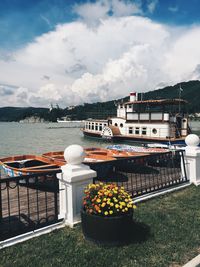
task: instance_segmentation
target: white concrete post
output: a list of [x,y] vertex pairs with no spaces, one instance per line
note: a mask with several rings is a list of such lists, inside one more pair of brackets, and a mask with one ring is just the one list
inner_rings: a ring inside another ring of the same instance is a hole
[[200,185],[200,147],[198,146],[200,141],[198,136],[194,134],[191,134],[187,136],[185,140],[186,144],[185,155],[186,169],[187,175],[190,180],[190,183],[192,183],[196,185],[196,186]]
[[82,204],[82,200],[84,191],[84,189],[88,184],[93,182],[93,178],[96,177],[96,172],[90,169],[90,167],[83,164],[82,163],[85,157],[85,153],[82,147],[78,145],[71,145],[66,148],[64,153],[64,157],[67,163],[67,164],[61,167],[62,173],[58,174],[57,177],[59,180],[59,185],[60,193],[59,197],[60,205],[60,211],[59,218],[64,218],[66,224],[72,227],[77,223],[80,222],[80,212]]

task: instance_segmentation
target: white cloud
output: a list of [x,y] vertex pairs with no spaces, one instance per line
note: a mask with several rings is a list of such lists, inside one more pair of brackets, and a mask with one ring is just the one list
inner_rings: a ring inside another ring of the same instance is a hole
[[187,79],[192,78],[191,73],[193,73],[197,66],[199,65],[200,61],[200,52],[199,48],[200,44],[200,27],[195,27],[185,31],[183,35],[183,32],[177,39],[174,43],[173,42],[168,53],[166,53],[165,58],[164,70],[166,73],[170,73],[172,75],[170,75],[172,80],[177,80],[181,81],[181,79]]
[[115,17],[127,16],[135,14],[142,14],[141,3],[140,1],[136,1],[134,2],[127,0],[128,1],[118,0],[100,0],[92,3],[90,2],[82,4],[75,4],[73,9],[74,13],[75,13],[83,19],[88,25],[92,26],[97,24],[102,21],[102,19],[108,18],[109,14]]
[[94,3],[90,3],[80,4],[82,5],[75,4],[74,9],[74,13],[76,13],[78,15],[84,20],[90,24],[93,24],[94,22],[98,22],[99,20],[108,16],[108,13],[110,9],[110,6],[108,1],[100,0],[102,1],[99,1]]
[[135,14],[141,14],[143,13],[141,7],[141,3],[135,1],[135,3],[128,1],[124,2],[120,0],[112,0],[111,3],[111,9],[113,13],[114,16],[119,16],[117,17],[123,16],[127,16]]
[[56,84],[52,84],[50,83],[48,84],[47,84],[41,87],[40,88],[38,92],[39,96],[42,98],[46,99],[50,101],[58,101],[62,98],[57,89],[55,85]]
[[[51,102],[58,103],[64,106],[86,102],[103,101],[122,97],[129,94],[129,92],[135,90],[139,92],[151,90],[162,84],[171,84],[189,79],[194,77],[198,77],[200,60],[200,26],[194,26],[190,28],[171,28],[139,16],[127,16],[128,10],[132,2],[128,1],[124,2],[117,0],[98,2],[102,13],[101,23],[91,26],[83,21],[79,21],[58,25],[55,30],[41,36],[34,41],[12,55],[12,60],[6,61],[2,58],[0,62],[0,84],[10,84],[18,86],[12,89],[1,87],[0,106],[11,105],[22,105],[47,106]],[[110,17],[106,15],[107,9],[106,2],[110,5],[117,15]],[[118,6],[120,13],[114,5]],[[124,8],[119,6],[125,5]]]
[[153,0],[150,2],[149,3],[147,6],[149,12],[152,13],[154,12],[158,3],[158,0]]

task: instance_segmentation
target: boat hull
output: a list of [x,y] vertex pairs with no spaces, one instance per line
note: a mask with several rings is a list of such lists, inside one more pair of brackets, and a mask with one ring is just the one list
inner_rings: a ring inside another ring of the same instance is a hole
[[[105,140],[111,140],[114,142],[121,142],[125,141],[132,142],[153,143],[157,142],[155,143],[170,144],[181,144],[185,145],[185,136],[184,138],[180,138],[174,139],[176,138],[171,139],[159,138],[141,137],[132,136],[120,135],[115,135],[110,138]],[[83,129],[83,132],[84,136],[93,138],[104,139],[104,140],[106,139],[102,137],[101,134],[94,132],[84,131]]]
[[60,170],[61,165],[57,164],[56,164],[51,160],[41,156],[29,155],[21,155],[19,156],[14,156],[3,158],[0,159],[0,166],[4,172],[4,173],[10,177],[20,176],[25,175],[35,174],[53,172],[51,171],[56,171]]

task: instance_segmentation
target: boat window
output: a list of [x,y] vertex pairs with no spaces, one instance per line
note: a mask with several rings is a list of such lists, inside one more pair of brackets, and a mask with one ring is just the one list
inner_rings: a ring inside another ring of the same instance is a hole
[[92,125],[91,129],[94,130],[94,123],[92,123]]
[[135,129],[135,134],[139,134],[140,133],[140,129],[141,128],[137,127]]
[[117,127],[119,125],[116,123],[113,125]]
[[123,128],[123,123],[122,124],[121,122],[120,127]]
[[98,131],[98,124],[96,122],[95,126],[95,130]]
[[145,127],[143,128],[142,129],[142,135],[146,135],[147,131],[147,128]]
[[90,122],[88,125],[88,129],[90,129]]
[[120,105],[120,108],[123,108],[123,105]]
[[104,126],[107,126],[107,124],[104,124]]
[[132,105],[129,105],[130,110],[132,107]]
[[153,128],[152,131],[153,134],[157,134],[157,129]]
[[129,127],[129,134],[133,134],[133,127]]
[[99,131],[102,131],[102,124],[100,124],[99,127]]

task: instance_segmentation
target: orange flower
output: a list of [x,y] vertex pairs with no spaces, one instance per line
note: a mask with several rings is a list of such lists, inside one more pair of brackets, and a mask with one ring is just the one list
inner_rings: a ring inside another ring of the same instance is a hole
[[95,207],[96,211],[99,211],[100,209],[98,205],[93,206]]
[[135,209],[135,205],[133,205],[132,196],[127,192],[126,192],[124,188],[119,186],[119,187],[115,184],[110,184],[99,183],[95,184],[89,185],[86,188],[85,192],[85,197],[83,198],[83,202],[84,208],[88,213],[93,214],[99,214],[99,216],[114,216],[118,214],[124,214],[130,212],[134,207]]

